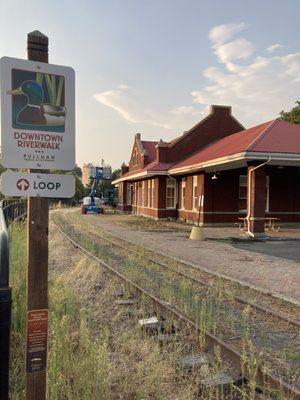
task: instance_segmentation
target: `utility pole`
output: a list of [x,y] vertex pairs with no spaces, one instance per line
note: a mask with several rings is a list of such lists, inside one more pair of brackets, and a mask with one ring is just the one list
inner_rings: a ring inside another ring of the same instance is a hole
[[[46,345],[43,351],[42,368],[30,372],[29,360],[30,354],[30,338],[31,333],[30,326],[34,326],[35,319],[44,325],[48,325],[48,226],[49,208],[48,199],[37,197],[28,197],[27,224],[27,312],[27,342],[26,365],[26,400],[46,400],[46,370],[47,348],[47,332],[42,339]],[[36,61],[44,63],[48,63],[48,37],[37,30],[28,34],[27,41],[28,60]],[[37,171],[40,173],[44,173],[48,171]]]

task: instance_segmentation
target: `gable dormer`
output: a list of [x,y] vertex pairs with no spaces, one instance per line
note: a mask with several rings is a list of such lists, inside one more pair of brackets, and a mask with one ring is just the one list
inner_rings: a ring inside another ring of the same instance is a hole
[[129,164],[129,170],[130,172],[144,168],[147,164],[148,160],[148,155],[146,150],[143,146],[141,139],[141,135],[142,134],[138,133],[135,136],[135,138],[133,147]]
[[210,114],[188,131],[171,143],[168,150],[167,158],[168,162],[175,162],[191,154],[224,137],[245,129],[231,114],[231,107],[229,106],[212,105],[210,108]]

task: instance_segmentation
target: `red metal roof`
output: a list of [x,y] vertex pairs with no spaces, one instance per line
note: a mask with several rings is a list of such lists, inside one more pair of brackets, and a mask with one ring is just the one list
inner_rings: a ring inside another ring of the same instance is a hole
[[155,161],[149,165],[147,165],[147,170],[154,171],[166,171],[175,163],[164,163]]
[[172,168],[180,168],[202,163],[215,159],[249,151],[254,152],[265,152],[270,153],[274,152],[287,153],[300,153],[300,125],[293,124],[280,120],[273,120],[236,133],[223,138],[217,141],[212,143],[173,166]]
[[127,173],[121,177],[122,179],[143,172],[167,171],[179,168],[187,167],[207,162],[220,158],[236,154],[247,152],[282,153],[300,153],[300,125],[288,123],[279,119],[275,119],[245,130],[233,134],[225,137],[210,144],[198,151],[192,154],[178,163],[159,163],[156,159],[156,151],[155,146],[158,142],[151,142],[143,141],[142,143],[149,156],[149,163],[142,169]]
[[249,151],[264,152],[296,153],[300,153],[300,125],[294,124],[278,119],[273,121],[273,122],[258,138],[247,150]]

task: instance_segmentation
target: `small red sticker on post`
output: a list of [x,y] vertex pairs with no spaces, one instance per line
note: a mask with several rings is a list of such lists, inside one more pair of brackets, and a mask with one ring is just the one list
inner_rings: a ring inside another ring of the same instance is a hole
[[41,371],[46,370],[47,350],[48,328],[48,309],[38,309],[36,310],[31,310],[27,312],[27,340],[26,363],[26,372],[29,373]]

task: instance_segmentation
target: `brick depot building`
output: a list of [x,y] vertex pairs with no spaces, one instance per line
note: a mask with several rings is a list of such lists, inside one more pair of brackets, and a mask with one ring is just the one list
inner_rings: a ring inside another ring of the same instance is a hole
[[123,211],[154,218],[177,218],[190,222],[196,223],[199,215],[201,224],[235,224],[240,216],[247,218],[248,232],[256,235],[264,232],[265,217],[280,218],[281,222],[293,223],[300,222],[300,126],[277,119],[246,129],[231,115],[231,108],[223,106],[212,106],[210,114],[191,129],[170,142],[143,141],[140,134],[136,134],[130,160],[128,166],[123,163],[121,177],[113,182],[119,189],[119,200],[118,209]]

